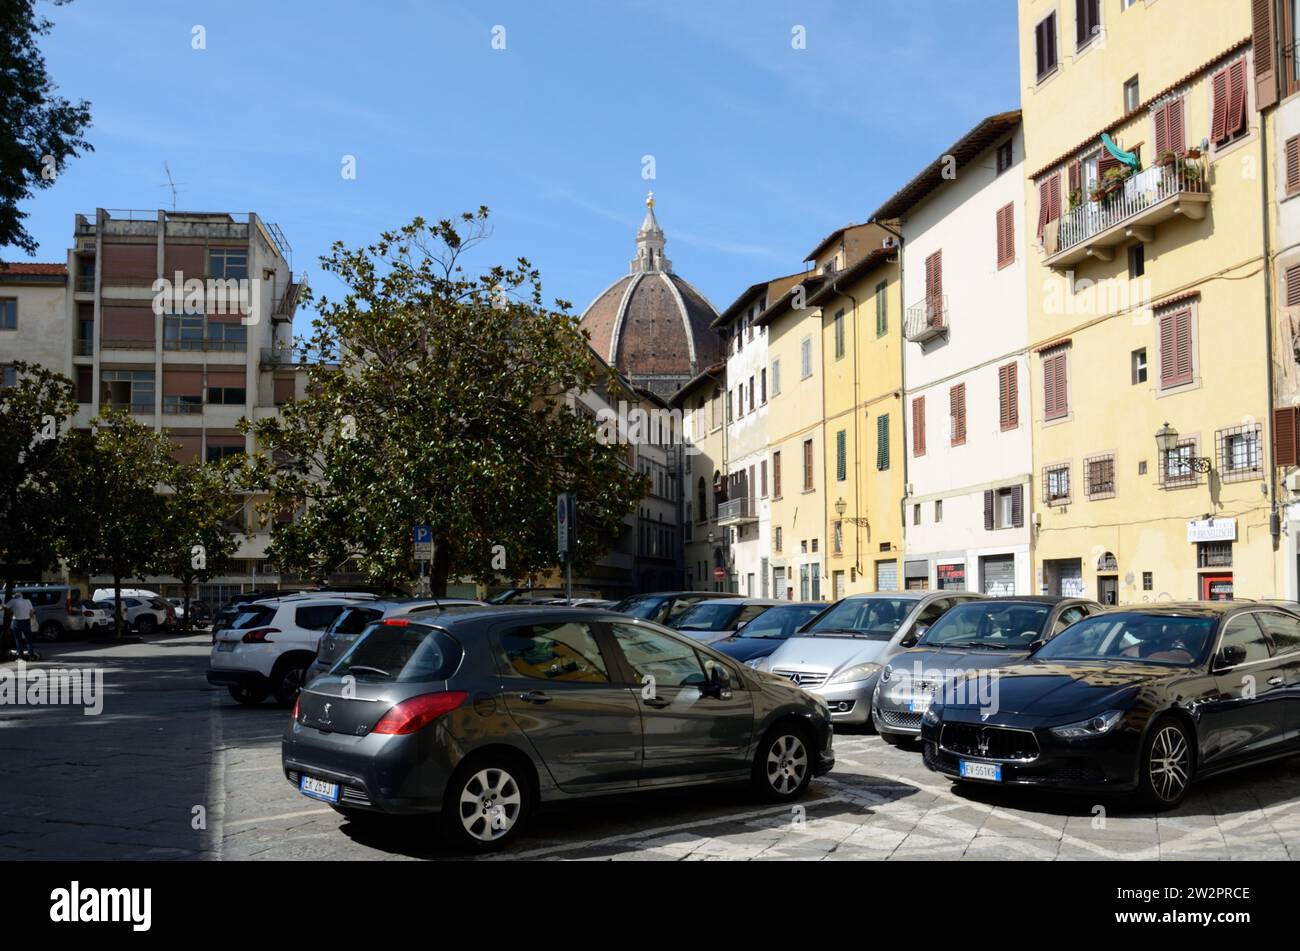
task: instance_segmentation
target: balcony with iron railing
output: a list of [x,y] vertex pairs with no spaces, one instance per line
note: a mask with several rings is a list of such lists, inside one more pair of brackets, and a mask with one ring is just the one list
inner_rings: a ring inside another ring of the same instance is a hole
[[95,278],[92,273],[91,275],[80,275],[75,278],[74,287],[74,292],[79,293],[93,293],[95,286]]
[[151,401],[147,402],[129,402],[125,401],[119,402],[114,401],[101,404],[108,408],[137,415],[154,415],[154,403]]
[[948,329],[948,300],[945,296],[928,297],[923,301],[908,308],[904,316],[904,336],[910,342],[924,343],[946,333]]
[[240,353],[247,351],[247,340],[211,339],[173,339],[164,339],[163,346],[164,351],[190,351]]
[[717,524],[721,526],[734,525],[757,521],[758,515],[755,507],[750,505],[750,501],[746,496],[720,503],[718,509]]
[[1104,261],[1112,261],[1116,248],[1135,240],[1146,242],[1153,240],[1155,227],[1178,216],[1197,221],[1206,217],[1210,196],[1206,164],[1201,160],[1179,158],[1169,164],[1157,164],[1110,185],[1106,194],[1094,189],[1097,200],[1086,194],[1078,205],[1068,211],[1045,236],[1046,265],[1060,269],[1071,267],[1091,257]]
[[73,341],[73,356],[80,357],[93,357],[94,353],[94,339],[77,339]]
[[299,362],[297,358],[293,347],[277,347],[273,348],[262,348],[260,352],[260,362],[263,367],[290,366]]
[[101,349],[108,350],[144,350],[153,351],[155,344],[153,339],[143,338],[106,338],[101,341]]

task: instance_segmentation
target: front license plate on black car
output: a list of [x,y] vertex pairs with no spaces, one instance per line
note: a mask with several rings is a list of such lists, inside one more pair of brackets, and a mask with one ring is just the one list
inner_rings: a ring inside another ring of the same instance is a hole
[[962,778],[976,779],[997,782],[1002,782],[1001,765],[994,763],[981,763],[962,760],[960,764],[960,774]]
[[324,801],[333,803],[337,803],[339,798],[339,788],[337,784],[307,776],[302,776],[300,780],[300,790],[304,795]]

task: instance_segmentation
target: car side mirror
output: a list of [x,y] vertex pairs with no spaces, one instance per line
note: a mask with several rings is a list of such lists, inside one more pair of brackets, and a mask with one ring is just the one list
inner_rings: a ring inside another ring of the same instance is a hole
[[712,696],[722,700],[730,699],[732,694],[729,677],[725,668],[719,664],[714,664],[709,671],[709,676],[703,692],[707,696]]
[[900,646],[904,648],[910,648],[916,645],[920,639],[929,629],[930,625],[926,624],[918,624],[900,640]]
[[1046,643],[1046,639],[1040,638],[1031,642],[1028,647],[1028,653],[1033,654],[1038,650]]
[[1220,650],[1219,657],[1219,667],[1233,667],[1245,661],[1246,657],[1246,650],[1243,646],[1237,645],[1226,645]]

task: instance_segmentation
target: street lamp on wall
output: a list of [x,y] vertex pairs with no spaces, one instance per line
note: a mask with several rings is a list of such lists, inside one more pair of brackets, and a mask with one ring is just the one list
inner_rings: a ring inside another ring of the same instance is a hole
[[834,504],[834,508],[838,516],[842,518],[847,509],[847,505],[844,499],[841,496]]
[[[1154,436],[1162,460],[1169,460],[1170,456],[1180,448],[1178,432],[1166,421]],[[1191,456],[1185,460],[1181,458],[1177,460],[1180,467],[1185,466],[1192,471],[1203,474],[1209,472],[1212,468],[1212,460],[1207,457],[1199,457]]]
[[847,522],[852,525],[865,528],[870,529],[870,524],[868,519],[864,517],[854,517],[845,519],[844,515],[847,510],[847,504],[843,497],[840,497],[834,504],[833,508],[840,519]]

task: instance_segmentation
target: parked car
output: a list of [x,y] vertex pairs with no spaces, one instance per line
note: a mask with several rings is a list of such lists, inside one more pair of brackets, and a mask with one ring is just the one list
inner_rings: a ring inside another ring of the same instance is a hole
[[[142,598],[125,596],[121,599],[124,628],[146,636],[175,626],[175,612],[171,605],[159,597]],[[111,619],[114,609],[114,600],[110,597],[107,601]]]
[[774,606],[788,602],[769,599],[731,597],[701,601],[678,614],[669,626],[701,642],[712,643],[730,637]]
[[758,669],[771,671],[824,698],[836,722],[854,725],[868,724],[871,717],[871,698],[881,670],[894,655],[916,644],[920,636],[953,605],[984,597],[975,593],[947,591],[902,591],[886,593],[853,595],[836,602],[811,623],[781,644],[775,651],[755,663]]
[[367,627],[381,618],[433,613],[444,610],[457,611],[488,606],[484,602],[462,599],[416,599],[400,601],[373,601],[349,605],[333,620],[320,639],[315,657],[306,674],[305,683],[309,684],[328,671],[352,646]]
[[715,649],[735,659],[748,664],[767,656],[776,650],[781,643],[828,608],[825,602],[780,602],[752,620],[736,633],[710,644]]
[[271,589],[241,593],[228,600],[214,616],[212,628],[214,644],[218,632],[228,627],[248,604],[260,601],[290,597],[314,597],[337,596],[350,597],[358,599],[401,598],[409,597],[408,593],[395,589],[387,589],[364,586],[350,587],[330,587],[303,589]]
[[[559,587],[524,587],[520,588],[509,588],[488,598],[486,603],[496,605],[511,604],[515,605],[552,603],[564,601],[566,597],[566,589]],[[600,599],[599,593],[591,590],[580,589],[573,592],[575,599]]]
[[57,641],[70,634],[81,634],[87,629],[81,606],[82,594],[78,587],[58,584],[15,585],[14,592],[21,592],[33,605],[34,610],[31,628],[34,634],[44,641]]
[[82,600],[81,605],[86,632],[97,633],[113,628],[113,605],[109,602],[97,602],[89,600]]
[[872,698],[873,717],[877,731],[884,740],[896,744],[920,737],[922,715],[948,680],[967,671],[997,668],[1025,658],[1042,642],[1049,640],[1075,622],[1106,610],[1101,604],[1087,599],[1041,596],[1007,596],[958,605],[934,622],[915,647],[895,656],[883,670]]
[[823,703],[778,678],[758,673],[666,627],[606,611],[548,607],[505,607],[421,616],[391,617],[374,623],[329,672],[301,692],[281,747],[285,777],[302,792],[355,819],[371,814],[438,814],[442,834],[458,847],[476,852],[499,849],[514,841],[537,805],[619,792],[747,780],[771,802],[791,802],[834,764],[830,716]]
[[709,599],[736,598],[736,594],[727,592],[686,592],[664,592],[634,595],[620,601],[610,609],[621,614],[671,626],[678,616],[686,610],[701,601]]
[[206,676],[210,683],[227,687],[231,696],[242,705],[258,705],[270,694],[282,706],[293,702],[315,657],[321,636],[343,610],[363,599],[355,597],[299,595],[249,602],[229,626],[216,635],[210,654],[210,668]]
[[[152,590],[135,588],[122,588],[119,593],[124,598],[128,597],[141,598],[155,598],[159,597],[158,593]],[[90,600],[114,602],[115,598],[115,593],[112,587],[95,589]]]
[[1246,765],[1296,754],[1294,696],[1300,681],[1300,616],[1268,605],[1246,602],[1191,602],[1123,608],[1082,620],[1037,649],[1026,662],[998,669],[997,709],[991,712],[977,705],[945,701],[928,709],[922,724],[923,756],[928,767],[957,781],[1040,786],[1092,794],[1109,791],[1135,793],[1149,808],[1166,809],[1179,805],[1193,781]]
[[[204,601],[193,598],[190,602],[191,624],[203,624],[212,620],[212,610]],[[186,620],[185,598],[168,598],[168,602],[173,606],[178,623]]]
[[536,603],[572,607],[581,607],[595,609],[611,609],[616,602],[608,599],[588,598],[574,598],[570,600],[563,598],[555,598]]

